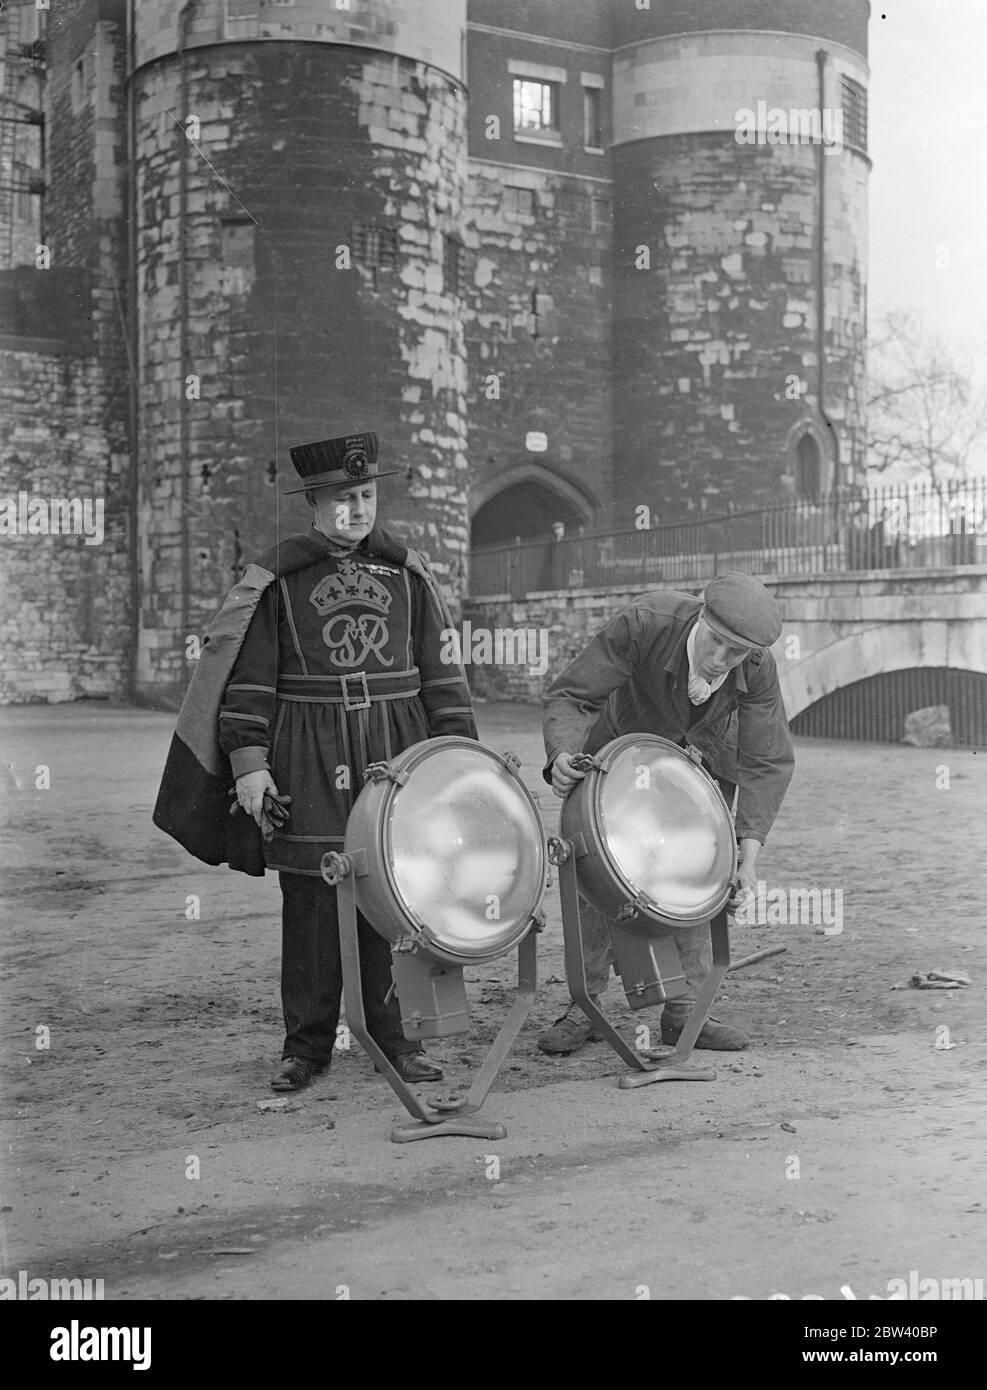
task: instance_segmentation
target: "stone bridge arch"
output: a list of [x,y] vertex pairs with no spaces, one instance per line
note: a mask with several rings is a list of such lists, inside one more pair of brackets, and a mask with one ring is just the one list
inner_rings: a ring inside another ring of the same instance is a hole
[[814,650],[804,650],[811,645],[811,631],[801,634],[798,624],[787,624],[779,647],[784,651],[786,640],[796,635],[805,654],[796,660],[779,660],[780,684],[788,718],[792,719],[829,694],[870,677],[914,668],[949,668],[987,675],[987,618],[977,622],[942,619],[929,619],[860,626]]

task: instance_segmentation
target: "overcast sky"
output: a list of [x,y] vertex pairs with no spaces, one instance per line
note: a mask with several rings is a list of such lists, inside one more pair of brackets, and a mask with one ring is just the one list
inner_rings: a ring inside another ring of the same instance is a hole
[[[870,190],[870,320],[889,308],[913,307],[957,349],[970,348],[987,363],[987,0],[872,0],[870,43],[869,152],[873,160]],[[948,268],[937,268],[942,248],[948,253]]]

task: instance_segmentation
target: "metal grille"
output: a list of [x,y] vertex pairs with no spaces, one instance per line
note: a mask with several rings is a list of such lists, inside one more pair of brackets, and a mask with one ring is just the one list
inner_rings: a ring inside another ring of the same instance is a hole
[[369,222],[357,222],[353,224],[352,240],[355,257],[364,265],[373,269],[384,267],[392,268],[397,264],[398,254],[398,236],[396,227]]
[[[936,487],[888,487],[761,509],[710,516],[702,514],[641,529],[595,533],[554,542],[550,536],[524,538],[520,533],[514,545],[478,548],[471,554],[470,591],[472,597],[509,593],[516,598],[545,589],[622,587],[628,584],[703,584],[721,570],[732,568],[758,575],[806,575],[882,570],[911,570],[987,563],[987,479],[979,477]],[[550,336],[539,315],[550,321],[548,296],[540,296],[532,303],[534,327]],[[523,493],[518,496],[518,533],[526,526]]]
[[443,277],[445,293],[458,297],[463,291],[465,275],[465,249],[462,242],[454,236],[445,235],[443,246]]
[[867,94],[864,87],[849,77],[841,76],[840,81],[844,118],[844,141],[866,151],[867,145]]
[[976,672],[943,668],[917,668],[874,676],[851,684],[831,693],[802,712],[790,722],[793,733],[806,736],[849,740],[899,743],[904,735],[906,716],[916,710],[940,704],[948,707],[954,746],[987,748],[987,676]]

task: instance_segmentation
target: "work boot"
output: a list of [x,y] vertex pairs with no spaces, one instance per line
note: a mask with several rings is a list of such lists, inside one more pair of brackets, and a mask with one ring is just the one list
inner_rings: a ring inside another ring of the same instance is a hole
[[[709,1017],[698,1036],[694,1045],[695,1049],[723,1051],[744,1050],[748,1045],[748,1037],[738,1029]],[[661,1039],[663,1044],[674,1046],[678,1041],[688,1017],[688,1012],[671,1014],[667,1006],[662,1010],[661,1027]]]
[[[590,1022],[574,1002],[570,1002],[568,1009],[552,1026],[537,1038],[537,1047],[545,1053],[553,1055],[568,1055],[578,1050],[588,1041],[599,1041],[600,1037],[594,1030]],[[598,997],[590,996],[594,1003],[598,1004]]]
[[308,1086],[314,1078],[326,1070],[328,1064],[318,1062],[311,1058],[287,1057],[282,1060],[271,1079],[271,1088],[276,1091],[298,1091]]

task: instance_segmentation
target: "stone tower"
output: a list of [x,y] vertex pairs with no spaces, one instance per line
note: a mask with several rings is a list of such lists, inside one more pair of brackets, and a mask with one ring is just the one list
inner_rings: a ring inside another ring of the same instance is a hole
[[465,0],[297,0],[140,0],[133,34],[137,327],[140,429],[137,468],[143,570],[137,689],[160,693],[184,685],[186,636],[197,632],[241,560],[311,522],[304,501],[280,496],[292,474],[288,447],[352,429],[378,429],[384,468],[396,465],[406,473],[380,484],[380,517],[404,538],[425,550],[454,589],[467,544],[465,354],[461,309],[467,156],[464,72]]
[[866,152],[867,0],[834,0],[810,6],[796,0],[630,0],[612,5],[613,83],[612,169],[614,208],[614,491],[618,506],[650,505],[654,519],[699,508],[762,507],[796,498],[817,502],[862,477],[865,460],[866,215],[869,162]]

